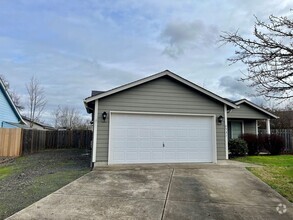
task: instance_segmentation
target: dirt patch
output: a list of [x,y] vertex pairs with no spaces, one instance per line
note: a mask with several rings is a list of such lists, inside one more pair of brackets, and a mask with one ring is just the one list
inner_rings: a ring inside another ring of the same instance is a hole
[[0,180],[0,219],[7,217],[35,202],[65,185],[86,173],[89,172],[90,158],[85,150],[73,149],[55,150],[45,151],[30,155],[18,158],[14,160],[6,161],[5,164],[0,166],[0,174],[1,176],[1,168],[6,176]]
[[15,160],[15,157],[0,157],[0,166],[2,166],[12,162]]

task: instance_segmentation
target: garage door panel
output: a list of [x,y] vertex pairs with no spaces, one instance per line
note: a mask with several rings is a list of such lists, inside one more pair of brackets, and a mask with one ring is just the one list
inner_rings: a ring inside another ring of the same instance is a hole
[[115,150],[112,155],[113,158],[111,159],[114,161],[121,162],[125,161],[125,152],[123,151]]
[[150,138],[151,136],[151,129],[149,128],[139,128],[139,136],[142,138],[148,138],[146,137]]
[[140,152],[139,153],[139,157],[140,161],[144,161],[142,162],[146,161],[150,161],[151,159],[151,152],[149,151],[142,151]]
[[164,157],[163,152],[162,150],[153,150],[151,153],[151,161],[157,162],[161,162],[162,161]]
[[185,152],[179,151],[177,155],[178,155],[178,159],[182,161],[187,161],[189,158],[189,152]]
[[212,162],[213,154],[213,127],[213,117],[187,116],[161,115],[125,114],[112,113],[110,123],[110,137],[109,164],[142,163],[156,163],[199,162]]
[[126,161],[130,161],[135,162],[139,159],[139,152],[135,151],[127,151],[126,153],[125,151],[125,156],[124,156]]
[[119,138],[125,138],[127,135],[127,130],[126,130],[122,128],[116,127],[118,128],[113,128],[111,132],[113,133],[111,134],[117,138],[121,137]]
[[160,128],[161,129],[157,128],[156,129],[152,129],[151,132],[151,137],[157,138],[155,137],[164,137],[164,130],[163,130]]

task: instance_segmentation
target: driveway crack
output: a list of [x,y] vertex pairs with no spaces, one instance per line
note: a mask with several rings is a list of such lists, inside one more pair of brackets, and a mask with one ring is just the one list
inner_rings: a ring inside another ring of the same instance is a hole
[[172,173],[171,173],[169,182],[166,196],[164,204],[162,213],[161,220],[163,220],[163,219],[165,212],[167,201],[169,196],[169,192],[171,187],[172,180],[174,173],[174,167],[172,170]]

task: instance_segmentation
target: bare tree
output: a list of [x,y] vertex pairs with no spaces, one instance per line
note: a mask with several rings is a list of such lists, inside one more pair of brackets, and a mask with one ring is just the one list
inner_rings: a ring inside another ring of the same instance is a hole
[[61,128],[59,127],[70,129],[89,129],[90,123],[90,121],[88,120],[83,119],[79,112],[73,107],[66,106],[60,107],[62,106],[58,106],[58,108],[53,112],[54,118],[54,122],[55,128]]
[[10,87],[10,84],[9,83],[5,77],[5,76],[1,74],[0,77],[0,81],[1,79],[3,83],[5,87],[5,88],[8,92],[12,100],[15,105],[19,110],[23,110],[24,108],[23,104],[21,103],[21,99],[19,95],[14,91],[16,90],[12,90]]
[[232,44],[236,47],[235,56],[228,59],[231,63],[242,62],[247,66],[247,71],[242,79],[244,81],[248,81],[251,87],[255,88],[258,95],[263,96],[269,99],[284,100],[293,97],[293,20],[286,17],[279,17],[270,15],[268,23],[262,21],[255,17],[256,19],[253,35],[254,35],[253,39],[249,39],[242,36],[237,31],[234,33],[224,32],[224,34],[220,36],[222,42]]
[[45,107],[47,102],[45,97],[45,93],[43,87],[42,88],[38,80],[37,80],[34,75],[30,80],[30,81],[26,86],[28,94],[28,113],[29,115],[28,116],[30,120],[30,127],[32,127],[34,122],[39,121],[40,121],[40,118]]
[[[271,128],[274,129],[289,129],[293,128],[293,103],[288,103],[286,106],[279,108],[276,106],[269,106],[271,107],[262,106],[262,107],[275,115],[280,117],[271,121]],[[265,129],[266,127],[266,121],[264,120],[260,121],[259,120],[259,124],[260,128]]]

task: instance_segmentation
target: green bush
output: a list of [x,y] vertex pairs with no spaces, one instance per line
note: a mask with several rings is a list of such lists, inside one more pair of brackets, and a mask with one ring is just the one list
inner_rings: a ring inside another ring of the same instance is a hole
[[266,150],[272,155],[279,155],[284,151],[285,147],[283,138],[279,135],[273,134],[267,135],[269,134],[264,134],[259,136],[259,142],[261,147]]
[[229,150],[231,154],[232,157],[243,156],[245,156],[247,154],[248,150],[247,143],[242,139],[239,138],[235,139],[230,139],[228,144]]
[[248,151],[248,155],[258,155],[260,150],[259,149],[259,145],[258,136],[255,134],[246,133],[246,134],[241,135],[241,139],[242,139],[247,143]]

